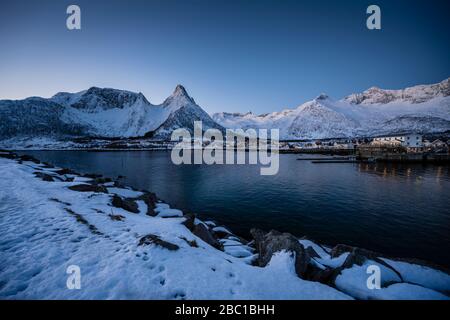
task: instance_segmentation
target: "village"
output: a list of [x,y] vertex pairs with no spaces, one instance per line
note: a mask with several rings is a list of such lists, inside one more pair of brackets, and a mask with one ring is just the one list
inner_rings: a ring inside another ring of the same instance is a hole
[[302,153],[321,154],[343,156],[351,156],[354,161],[381,161],[404,162],[436,162],[440,163],[450,162],[450,158],[449,151],[450,149],[448,136],[426,136],[416,133],[407,133],[403,134],[378,136],[376,137],[350,138],[294,141],[296,140],[280,141],[280,153]]

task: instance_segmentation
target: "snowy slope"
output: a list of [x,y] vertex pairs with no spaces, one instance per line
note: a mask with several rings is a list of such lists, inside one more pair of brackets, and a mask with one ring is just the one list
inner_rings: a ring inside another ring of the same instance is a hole
[[35,136],[51,136],[59,134],[71,136],[75,136],[83,133],[87,129],[81,124],[62,122],[62,116],[64,113],[64,107],[58,104],[42,98],[33,97],[20,101],[4,100],[0,101],[0,137],[4,138],[34,135]]
[[338,101],[334,100],[323,94],[312,101],[305,103],[294,109],[262,115],[231,113],[217,113],[212,116],[215,121],[227,128],[278,128],[282,138],[302,138],[307,139],[320,138],[349,137],[357,135],[371,135],[384,134],[396,132],[417,131],[425,133],[450,131],[450,78],[439,83],[430,85],[422,85],[400,90],[384,90],[374,87],[359,94],[353,94]]
[[[20,165],[14,161],[0,158],[0,227],[0,299],[350,299],[350,297],[326,285],[299,279],[295,273],[292,255],[281,251],[273,257],[269,265],[264,268],[251,266],[243,259],[232,256],[209,245],[191,233],[182,223],[185,219],[181,217],[165,218],[159,216],[151,217],[144,214],[146,208],[140,208],[140,213],[136,214],[110,206],[112,194],[73,191],[66,188],[81,182],[45,182],[33,176],[33,172],[43,166],[29,162]],[[78,265],[81,270],[81,290],[69,290],[66,286],[67,275],[66,270],[69,265]],[[142,236],[153,234],[179,248],[174,251],[155,244],[139,245]],[[129,195],[129,191],[110,188],[110,192]],[[56,169],[40,169],[50,174]],[[122,218],[113,221],[111,215]],[[194,240],[197,246],[190,246]]]
[[175,129],[182,128],[188,129],[193,135],[193,127],[194,121],[202,120],[203,130],[212,129],[218,129],[222,131],[225,129],[218,124],[199,106],[195,103],[194,99],[189,96],[183,86],[178,85],[172,95],[163,102],[162,107],[169,115],[165,121],[156,129],[153,135],[155,138],[166,139],[170,139],[170,135]]

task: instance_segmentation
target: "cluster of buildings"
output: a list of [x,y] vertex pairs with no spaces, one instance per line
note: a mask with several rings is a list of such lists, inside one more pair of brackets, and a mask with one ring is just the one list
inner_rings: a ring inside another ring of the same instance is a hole
[[438,139],[430,141],[425,139],[422,134],[403,134],[401,135],[394,135],[382,136],[371,138],[337,139],[302,141],[280,141],[280,149],[283,150],[335,150],[355,150],[360,147],[384,149],[398,149],[408,153],[421,152],[429,152],[448,153],[450,147],[449,146],[448,142]]
[[374,147],[382,147],[386,148],[393,147],[400,147],[405,149],[407,153],[427,152],[442,153],[449,153],[449,145],[445,142],[439,139],[431,141],[424,139],[422,135],[418,134],[406,134],[404,135],[386,136],[378,137],[374,138],[370,145]]

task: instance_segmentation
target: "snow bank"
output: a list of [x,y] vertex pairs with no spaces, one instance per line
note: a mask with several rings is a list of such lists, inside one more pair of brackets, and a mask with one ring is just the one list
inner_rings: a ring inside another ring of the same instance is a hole
[[[60,174],[59,169],[22,157],[20,163],[14,159],[5,159],[12,154],[0,152],[0,299],[353,299],[447,299],[450,291],[450,275],[432,268],[390,259],[375,257],[369,251],[342,245],[331,249],[309,240],[279,235],[278,239],[288,239],[287,244],[296,250],[276,249],[265,267],[256,267],[260,254],[256,240],[249,243],[233,234],[229,229],[188,215],[161,202],[149,193],[114,187],[105,179],[85,178],[73,173]],[[381,271],[381,289],[371,290],[366,287],[368,265],[377,265]],[[67,289],[67,268],[72,265],[79,266],[81,271],[81,290]],[[298,277],[297,262],[305,263],[305,277]],[[43,181],[47,174],[54,181]],[[269,249],[273,243],[264,243]],[[299,262],[300,252],[304,260]]]
[[[76,192],[66,188],[80,182],[45,182],[33,176],[36,165],[19,164],[15,161],[0,158],[0,248],[1,252],[0,267],[0,298],[5,299],[349,299],[350,297],[326,285],[302,280],[295,275],[292,255],[285,253],[276,254],[266,269],[248,265],[244,260],[212,247],[191,233],[183,224],[185,217],[169,218],[153,217],[142,214],[136,214],[111,206],[112,191],[123,195],[124,190],[108,189],[110,193]],[[66,270],[69,265],[78,265],[81,270],[81,290],[69,290],[66,285],[67,277]],[[178,250],[169,250],[157,244],[139,245],[140,239],[147,235],[155,235],[161,240],[177,246]],[[191,246],[193,240],[197,246]]]

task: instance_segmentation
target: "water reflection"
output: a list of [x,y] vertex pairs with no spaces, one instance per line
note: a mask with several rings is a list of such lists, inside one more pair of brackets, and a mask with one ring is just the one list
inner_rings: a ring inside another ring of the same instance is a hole
[[371,174],[385,178],[402,178],[418,180],[424,179],[424,177],[430,178],[434,178],[436,182],[449,181],[450,179],[450,166],[434,165],[412,164],[390,163],[359,163],[357,166],[359,172],[364,173]]

